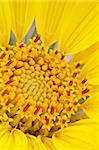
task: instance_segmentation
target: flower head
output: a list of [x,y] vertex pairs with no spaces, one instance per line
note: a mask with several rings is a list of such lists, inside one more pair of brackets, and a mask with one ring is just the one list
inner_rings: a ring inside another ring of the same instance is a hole
[[[99,89],[99,45],[97,33],[98,32],[97,25],[98,11],[99,11],[97,2],[84,2],[48,1],[50,0],[42,1],[16,1],[9,1],[7,6],[3,1],[1,7],[5,14],[7,9],[9,15],[5,19],[9,25],[6,28],[7,31],[5,32],[5,26],[1,28],[2,33],[0,55],[0,149],[17,150],[21,149],[28,150],[40,149],[47,150],[59,150],[63,149],[74,150],[81,150],[85,148],[87,150],[95,149],[95,147],[99,147],[98,140],[97,142],[99,132],[97,132],[99,124],[98,118],[99,116],[98,103]],[[32,25],[28,33],[27,32],[31,23]],[[71,10],[73,14],[69,14]],[[33,22],[34,17],[35,21]],[[5,37],[7,37],[5,41]]]

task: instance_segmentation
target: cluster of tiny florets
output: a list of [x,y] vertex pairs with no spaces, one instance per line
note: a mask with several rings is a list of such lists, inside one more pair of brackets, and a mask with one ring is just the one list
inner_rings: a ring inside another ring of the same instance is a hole
[[72,116],[78,111],[81,104],[81,100],[85,100],[88,95],[89,90],[86,79],[79,79],[79,75],[82,67],[79,62],[69,63],[65,60],[65,55],[57,50],[50,50],[42,44],[40,44],[40,38],[41,37],[37,36],[27,45],[23,43],[17,44],[13,46],[9,46],[3,49],[0,53],[0,119],[1,123],[8,123],[11,127],[15,127],[21,130],[26,133],[29,133],[35,135],[43,134],[47,136],[52,136],[53,132],[57,131],[58,129],[66,127],[71,121]]

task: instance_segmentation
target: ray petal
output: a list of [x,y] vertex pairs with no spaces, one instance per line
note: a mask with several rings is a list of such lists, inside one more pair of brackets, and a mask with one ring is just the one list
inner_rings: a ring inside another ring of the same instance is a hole
[[57,133],[53,136],[53,142],[55,146],[58,150],[67,150],[65,149],[72,150],[84,150],[82,149],[89,150],[96,149],[98,150],[99,146],[98,148],[98,135],[97,130],[99,130],[99,124],[93,123],[95,122],[88,120],[90,119],[85,119],[81,121],[79,121],[76,123],[72,124],[72,126],[70,126],[63,130]]
[[44,137],[40,137],[41,140],[44,144],[47,150],[57,150],[54,145],[52,141],[52,138]]
[[40,35],[41,33],[41,36],[46,45],[49,44],[51,44],[57,41],[58,40],[59,32],[61,25],[61,20],[64,10],[66,1],[65,3],[65,1],[61,2],[62,1],[56,1],[58,0],[54,1],[47,0],[45,1],[40,1],[36,3],[37,9],[36,14],[35,12],[36,20],[37,30]]
[[6,128],[4,129],[3,127],[0,131],[0,149],[4,150],[6,147],[6,150],[9,150],[9,146],[10,142],[9,140],[10,134],[9,130]]
[[92,57],[90,56],[94,54],[93,53],[97,51],[98,49],[99,51],[99,41],[98,41],[86,49],[78,53],[73,56],[73,61],[80,62],[84,64],[88,61],[88,58]]
[[93,95],[83,104],[82,103],[82,108],[87,115],[88,116],[91,118],[99,120],[99,91]]
[[10,39],[10,35],[11,25],[11,18],[10,13],[9,4],[7,0],[3,1],[1,0],[0,3],[0,45],[3,45],[4,46],[8,44]]
[[[24,149],[24,150],[27,150],[27,139],[25,135],[23,132],[21,132],[21,131],[16,129],[12,131],[12,136],[13,137],[11,143],[10,143],[10,146],[12,146],[12,150]],[[20,139],[22,139],[20,140]],[[10,147],[9,148],[10,148]],[[11,149],[10,150],[11,150]]]
[[76,53],[83,50],[93,44],[97,41],[99,40],[99,35],[98,37],[99,29],[99,6],[98,2],[76,1],[69,1],[71,0],[63,1],[57,1],[59,0],[54,1],[46,0],[48,1],[39,2],[35,5],[36,9],[36,19],[37,29],[43,38],[43,39],[46,44],[53,43],[56,41],[58,41],[60,50],[64,50],[67,54]]
[[97,85],[99,85],[99,50],[97,50],[97,51],[93,53],[94,54],[90,56],[92,57],[88,57],[88,60],[85,64],[82,70],[80,77],[83,78],[85,78],[89,81],[86,81],[90,84]]
[[10,8],[11,12],[12,26],[12,30],[16,36],[17,40],[17,41],[21,41],[27,33],[34,20],[34,16],[32,12],[33,12],[33,6],[35,5],[32,5],[32,1],[24,0],[18,0],[16,1],[10,0]]
[[5,150],[18,150],[22,148],[22,149],[27,150],[27,140],[25,134],[20,131],[16,129],[11,130],[10,128],[2,127],[0,130],[0,149]]
[[47,150],[43,143],[42,143],[41,139],[31,135],[27,135],[28,145],[28,150]]

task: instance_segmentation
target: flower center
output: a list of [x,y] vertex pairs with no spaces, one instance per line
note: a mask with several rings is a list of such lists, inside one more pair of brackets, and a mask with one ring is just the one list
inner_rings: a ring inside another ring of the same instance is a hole
[[79,110],[80,106],[86,99],[89,95],[89,88],[87,83],[87,79],[80,79],[79,77],[82,66],[79,62],[70,63],[66,62],[65,57],[62,53],[56,50],[52,51],[45,47],[41,44],[38,35],[27,45],[23,43],[13,46],[9,46],[3,49],[0,53],[0,121],[2,125],[6,123],[13,128],[17,128],[24,132],[24,133],[28,133],[36,136],[43,135],[51,137],[55,131],[68,126],[72,119],[72,116]]

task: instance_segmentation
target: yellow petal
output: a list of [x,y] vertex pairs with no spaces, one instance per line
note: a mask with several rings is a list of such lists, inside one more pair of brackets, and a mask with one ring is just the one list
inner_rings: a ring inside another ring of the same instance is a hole
[[98,93],[99,91],[99,85],[92,85],[90,86],[89,95],[92,96]]
[[9,4],[7,0],[2,1],[2,0],[0,2],[0,45],[3,45],[4,46],[9,43],[10,37],[11,23],[10,12],[9,8]]
[[85,78],[87,78],[89,84],[94,84],[99,85],[99,50],[96,51],[96,53],[95,51],[91,57],[88,57],[88,61],[87,62],[84,66],[81,73],[80,77]]
[[57,150],[54,145],[51,138],[45,137],[41,137],[41,139],[45,146],[47,150]]
[[12,19],[12,29],[17,39],[17,41],[21,41],[24,37],[28,31],[30,27],[31,26],[34,19],[34,15],[31,13],[33,10],[33,8],[32,1],[24,0],[10,0],[11,17]]
[[[27,140],[26,135],[19,130],[15,129],[16,130],[13,130],[11,134],[13,134],[11,136],[13,137],[11,143],[10,142],[10,146],[9,150],[22,150],[20,149],[27,150]],[[12,148],[13,149],[11,149],[11,148]]]
[[37,3],[35,3],[35,7],[37,7],[35,14],[37,28],[38,33],[42,35],[41,36],[46,45],[56,42],[58,39],[59,33],[61,26],[61,20],[64,10],[66,1],[65,3],[65,1],[61,2],[62,1],[56,1],[58,0],[54,1],[47,0],[45,1],[37,1]]
[[81,1],[83,2],[77,1],[57,1],[59,0],[53,1],[48,0],[45,2],[38,2],[38,4],[34,7],[38,7],[36,9],[36,17],[37,29],[39,33],[43,36],[43,39],[46,44],[52,43],[58,40],[60,50],[63,50],[71,54],[71,53],[75,53],[80,51],[83,50],[96,42],[99,38],[98,34],[99,32],[99,25],[98,27],[99,21],[99,12],[98,3],[94,2],[86,1],[87,2]]
[[97,125],[97,124],[93,122],[88,119],[83,120],[85,121],[78,121],[78,123],[74,123],[73,126],[68,127],[54,135],[53,138],[53,142],[55,146],[57,149],[58,150],[67,150],[65,149],[70,150],[91,150],[98,149],[99,147],[98,148],[98,143],[97,143],[98,141],[97,136],[98,138],[97,131],[98,129],[99,131],[99,125]]
[[5,150],[6,147],[6,150],[10,149],[9,148],[10,140],[9,142],[10,135],[10,131],[7,129],[4,129],[0,130],[0,150]]
[[[64,47],[67,51],[67,53],[75,53],[85,49],[86,48],[93,44],[97,41],[99,40],[99,37],[97,33],[99,33],[99,8],[98,3],[94,2],[95,1],[91,2],[90,1],[86,2],[82,1],[84,2],[78,2],[74,4],[73,2],[72,2],[71,8],[66,10],[67,13],[67,10],[69,15],[67,17],[65,16],[67,19],[66,18],[67,25],[65,25],[62,28],[60,39],[60,43],[61,49],[65,50],[64,49]],[[65,32],[62,34],[63,30]],[[71,10],[71,14],[70,12]]]
[[9,128],[8,128],[4,127],[6,128],[2,127],[0,129],[0,150],[21,150],[22,149],[27,150],[27,139],[25,135],[25,134],[20,131],[16,129],[12,130]]
[[73,61],[75,61],[79,62],[79,61],[84,64],[88,61],[88,57],[89,59],[93,53],[99,49],[99,41],[98,41],[86,49],[78,53],[73,56]]
[[99,90],[98,93],[97,93],[93,95],[83,104],[82,103],[82,108],[87,115],[88,116],[91,118],[99,120]]
[[27,135],[28,145],[28,150],[47,150],[41,140],[41,139],[31,135]]

